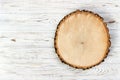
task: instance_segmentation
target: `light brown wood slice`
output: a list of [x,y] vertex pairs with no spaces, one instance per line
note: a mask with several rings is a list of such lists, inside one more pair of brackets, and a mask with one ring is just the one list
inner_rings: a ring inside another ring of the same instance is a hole
[[78,68],[85,69],[90,68],[102,62],[107,55],[109,50],[110,44],[110,40],[109,32],[107,28],[107,25],[104,23],[103,18],[102,18],[97,14],[92,13],[94,12],[83,10],[81,11],[79,10],[76,11],[71,13],[63,18],[58,25],[56,31],[54,42],[54,44],[56,52],[61,60],[63,62],[73,67]]

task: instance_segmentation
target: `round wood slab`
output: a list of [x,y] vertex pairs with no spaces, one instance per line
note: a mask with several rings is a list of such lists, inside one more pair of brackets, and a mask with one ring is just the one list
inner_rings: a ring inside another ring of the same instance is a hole
[[84,10],[80,11],[81,10],[76,10],[78,11],[73,12],[66,16],[62,19],[57,27],[54,42],[54,44],[56,52],[61,60],[62,61],[67,64],[73,67],[78,68],[86,69],[94,66],[98,64],[104,60],[104,59],[107,55],[109,50],[110,44],[110,37],[108,29],[106,24],[103,20],[98,14],[94,14],[93,12]]

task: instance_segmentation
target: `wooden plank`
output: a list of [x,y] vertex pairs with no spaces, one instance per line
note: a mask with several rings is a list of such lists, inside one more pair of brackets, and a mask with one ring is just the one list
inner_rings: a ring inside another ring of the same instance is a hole
[[[97,0],[95,1],[91,0],[85,1],[87,0],[0,0],[0,80],[44,80],[42,79],[49,80],[74,80],[78,79],[83,80],[120,80],[120,76],[119,78],[120,72],[120,53],[119,55],[120,49],[120,41],[119,43],[120,37],[120,13],[119,15],[120,9],[120,0]],[[110,52],[108,56],[105,60],[104,62],[99,65],[87,70],[75,69],[66,65],[62,63],[61,62],[57,56],[54,49],[54,35],[57,25],[62,18],[67,14],[77,9],[84,9],[91,10],[96,13],[100,14],[108,24],[108,27],[110,31],[112,46],[111,44]],[[110,23],[110,21],[115,21],[114,23]]]

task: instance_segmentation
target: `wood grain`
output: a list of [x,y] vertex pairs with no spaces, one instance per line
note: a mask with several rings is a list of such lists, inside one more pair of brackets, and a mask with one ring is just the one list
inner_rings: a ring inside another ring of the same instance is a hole
[[[56,80],[74,80],[78,79],[83,80],[120,80],[120,76],[119,78],[120,72],[120,41],[120,13],[119,15],[120,9],[120,0],[99,0],[101,1],[95,0],[88,0],[90,1],[82,0],[29,0],[0,0],[0,80],[51,80],[55,79]],[[92,10],[92,11],[97,13],[104,17],[105,22],[108,22],[108,26],[110,32],[112,45],[111,46],[110,52],[108,56],[103,63],[99,65],[87,70],[75,69],[66,65],[62,63],[61,63],[54,50],[54,45],[53,45],[55,29],[56,29],[57,25],[62,18],[67,14],[77,9],[83,9]],[[109,23],[111,21],[116,21],[113,23]]]

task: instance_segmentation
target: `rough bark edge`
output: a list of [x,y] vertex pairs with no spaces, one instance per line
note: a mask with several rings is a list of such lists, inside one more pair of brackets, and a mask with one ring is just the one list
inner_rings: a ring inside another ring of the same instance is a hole
[[[107,27],[107,23],[105,23],[103,18],[96,13],[92,12],[93,11],[83,10],[77,10],[67,15],[61,20],[57,26],[54,39],[54,45],[55,51],[62,63],[64,63],[68,65],[77,69],[81,69],[85,70],[93,67],[100,64],[100,63],[104,62],[104,60],[107,56],[110,50],[109,48],[111,45],[110,37],[109,30]],[[94,15],[102,21],[106,30],[106,31],[108,38],[108,46],[106,50],[105,54],[102,60],[95,64],[90,66],[83,66],[85,67],[81,66],[77,66],[69,63],[62,58],[62,56],[60,56],[59,51],[56,44],[56,40],[58,33],[59,29],[59,25],[60,26],[63,21],[64,23],[64,20],[68,18],[70,16],[75,13],[80,13],[81,12],[85,12],[90,13]]]

